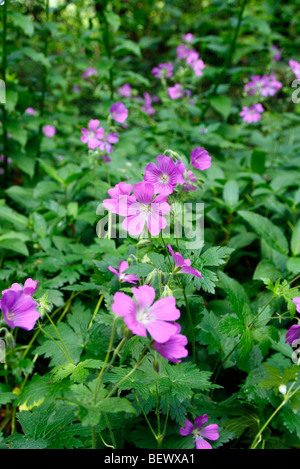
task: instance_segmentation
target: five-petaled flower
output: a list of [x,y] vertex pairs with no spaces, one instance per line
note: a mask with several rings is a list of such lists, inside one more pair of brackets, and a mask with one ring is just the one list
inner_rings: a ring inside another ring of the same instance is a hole
[[136,335],[147,337],[147,331],[155,341],[161,344],[166,342],[177,333],[177,326],[172,322],[180,317],[180,312],[176,307],[176,302],[174,297],[166,297],[154,302],[155,298],[155,291],[153,287],[145,285],[137,288],[133,286],[132,290],[135,300],[129,296],[122,292],[117,292],[114,296],[114,302],[112,305],[112,309],[115,314],[124,317],[124,321],[129,329]]
[[156,342],[153,344],[153,348],[161,355],[165,358],[175,363],[180,363],[181,361],[180,359],[188,356],[188,351],[185,347],[188,342],[186,336],[180,334],[181,330],[181,326],[179,324],[175,324],[177,328],[176,333],[170,337],[168,341],[164,343],[160,343]]
[[191,154],[191,160],[192,164],[196,169],[200,170],[204,170],[208,169],[211,165],[211,158],[209,154],[205,149],[201,147],[198,147],[192,151]]
[[207,413],[202,416],[196,417],[194,421],[194,425],[188,420],[185,421],[185,427],[180,427],[180,434],[183,436],[187,436],[192,434],[195,438],[194,443],[196,443],[196,449],[212,449],[212,446],[205,440],[207,439],[212,441],[216,441],[219,437],[219,433],[218,432],[219,428],[217,424],[212,424],[205,427],[203,426],[207,423],[208,417]]
[[122,221],[122,226],[131,236],[140,235],[143,231],[146,223],[151,236],[157,236],[163,228],[164,229],[167,225],[167,220],[162,216],[170,213],[170,208],[165,195],[158,195],[153,199],[155,192],[153,184],[142,182],[134,185],[133,190],[136,201],[128,200],[128,216]]
[[120,102],[116,102],[110,109],[111,118],[120,123],[124,123],[126,120],[128,116],[128,111],[124,104]]
[[157,158],[157,166],[153,163],[148,164],[145,169],[144,182],[150,182],[154,187],[155,193],[160,194],[167,195],[172,194],[176,185],[179,181],[181,177],[180,173],[177,167],[171,158],[164,155],[158,155]]
[[88,143],[88,148],[93,150],[99,147],[100,141],[104,136],[104,129],[103,127],[99,127],[100,123],[100,121],[96,119],[91,119],[88,125],[88,129],[84,128],[80,131],[82,132],[81,141],[84,143]]

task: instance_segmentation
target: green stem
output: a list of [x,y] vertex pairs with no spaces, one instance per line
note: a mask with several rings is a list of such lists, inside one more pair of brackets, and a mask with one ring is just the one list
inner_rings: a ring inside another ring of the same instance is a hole
[[296,383],[294,382],[291,386],[286,395],[281,403],[275,410],[256,435],[251,446],[250,445],[250,449],[254,449],[257,447],[261,440],[261,436],[264,431],[269,424],[275,416],[286,403],[290,400],[292,396],[300,390],[300,386],[293,392],[291,392],[293,388]]
[[71,363],[68,357],[65,352],[56,341],[53,337],[44,330],[40,324],[39,322],[38,325],[38,326],[43,334],[44,334],[56,345],[65,357],[67,361],[69,361]]
[[157,436],[146,414],[143,408],[140,403],[136,392],[134,390],[135,399],[136,397],[137,404],[143,414],[143,415],[148,426],[156,440],[157,440]]
[[112,442],[114,450],[115,449],[117,449],[116,441],[114,436],[113,431],[106,413],[104,411],[103,413],[106,423],[108,427]]
[[57,328],[52,320],[52,319],[46,311],[45,314],[53,327],[62,345],[68,360],[70,363],[74,364],[63,341],[63,340]]
[[99,310],[103,300],[104,296],[103,294],[102,294],[99,299],[95,309],[94,311],[88,327],[88,331],[91,328],[93,321]]
[[95,391],[94,401],[96,404],[101,382],[101,378],[103,374],[109,359],[114,338],[115,331],[116,325],[117,317],[115,317],[114,320],[109,344],[104,363],[99,374],[96,382]]

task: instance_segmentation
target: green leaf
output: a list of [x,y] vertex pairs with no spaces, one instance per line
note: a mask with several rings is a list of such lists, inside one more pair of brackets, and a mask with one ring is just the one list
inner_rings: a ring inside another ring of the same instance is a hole
[[6,222],[9,222],[13,224],[17,227],[19,227],[23,228],[28,226],[28,219],[24,216],[13,210],[9,207],[5,206],[0,206],[0,220],[2,220]]
[[291,241],[291,249],[293,256],[296,256],[300,254],[300,221],[299,219],[293,231]]
[[240,283],[236,280],[231,278],[222,272],[218,272],[222,288],[224,289],[228,296],[233,312],[244,322],[245,316],[245,305],[250,306],[249,299],[246,292]]
[[287,240],[285,236],[281,230],[268,219],[258,214],[246,211],[239,211],[238,214],[245,220],[249,223],[252,228],[258,235],[264,239],[267,244],[275,250],[283,254],[287,255],[289,249]]
[[18,12],[14,11],[11,11],[7,13],[9,17],[15,25],[23,29],[24,33],[28,36],[30,37],[33,35],[34,31],[34,24],[29,17]]

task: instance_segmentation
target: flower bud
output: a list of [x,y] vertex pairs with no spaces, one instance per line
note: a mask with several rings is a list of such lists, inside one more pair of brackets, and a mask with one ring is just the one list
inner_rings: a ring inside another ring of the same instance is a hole
[[173,296],[173,292],[171,288],[167,285],[165,285],[163,292],[161,296],[163,298]]
[[155,279],[155,278],[159,276],[159,272],[156,268],[151,272],[149,273],[146,279],[146,284],[150,285],[154,283]]
[[144,255],[143,259],[140,261],[143,263],[151,263],[151,262],[150,258],[146,255]]
[[155,372],[158,373],[159,373],[160,369],[159,363],[155,358],[153,361],[153,367]]
[[287,389],[286,385],[280,385],[279,388],[279,392],[284,395],[286,394],[287,390]]

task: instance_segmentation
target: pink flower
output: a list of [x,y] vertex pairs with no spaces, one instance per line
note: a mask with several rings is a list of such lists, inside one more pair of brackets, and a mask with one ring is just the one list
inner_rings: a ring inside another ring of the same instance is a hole
[[136,197],[130,195],[132,189],[132,185],[124,182],[120,182],[113,188],[108,190],[108,193],[111,198],[109,199],[105,199],[103,202],[104,207],[112,213],[118,214],[125,217],[128,213],[128,204],[136,202]]
[[194,167],[199,170],[204,170],[208,169],[211,165],[211,158],[209,155],[208,151],[201,147],[197,147],[196,149],[191,152],[191,161]]
[[119,141],[118,133],[108,133],[107,136],[103,137],[101,141],[99,143],[99,147],[100,151],[106,152],[109,154],[113,152],[113,146],[111,146]]
[[35,115],[35,110],[31,107],[30,107],[26,109],[25,112],[26,114],[31,115],[33,115],[31,116]]
[[173,272],[176,273],[182,273],[189,274],[193,276],[197,276],[199,278],[204,278],[201,276],[201,272],[191,267],[191,263],[190,259],[184,259],[182,255],[178,252],[175,254],[171,246],[172,245],[167,245],[168,248],[172,256],[175,263],[174,269]]
[[154,99],[151,97],[149,93],[145,92],[144,95],[144,103],[142,107],[141,106],[142,111],[149,115],[153,115],[155,112],[155,111],[151,104]]
[[126,120],[128,116],[128,111],[125,106],[120,102],[116,102],[110,109],[110,113],[113,119],[118,122],[120,123],[124,123]]
[[189,50],[185,44],[180,44],[177,48],[177,56],[179,59],[183,59],[186,58]]
[[188,352],[185,348],[188,342],[186,336],[180,334],[181,328],[179,324],[175,324],[177,328],[176,333],[170,337],[168,341],[162,344],[155,342],[152,347],[165,358],[175,363],[180,363],[181,361],[180,359],[188,356]]
[[129,98],[130,96],[131,98],[131,88],[130,84],[126,83],[120,87],[118,91],[120,95],[120,96]]
[[272,46],[271,51],[273,57],[276,61],[280,61],[282,56],[281,54],[281,50],[276,46]]
[[183,88],[181,84],[176,84],[172,87],[169,87],[168,90],[169,97],[172,99],[176,99],[180,98],[184,96],[184,92]]
[[300,79],[300,63],[296,62],[298,61],[290,60],[289,63],[290,66],[292,71],[295,75],[297,79]]
[[286,339],[285,343],[289,343],[293,346],[293,342],[298,340],[299,338],[300,340],[300,325],[297,325],[295,324],[288,330],[286,335]]
[[85,71],[82,76],[85,78],[89,78],[94,76],[97,77],[98,77],[98,73],[96,69],[91,67],[88,67]]
[[250,107],[243,107],[241,113],[240,111],[240,116],[242,117],[245,122],[249,123],[256,122],[261,119],[261,115],[264,111],[263,105],[259,103],[254,105]]
[[208,414],[202,416],[196,417],[194,421],[194,425],[188,420],[185,421],[185,428],[183,427],[180,428],[180,434],[183,436],[187,436],[191,434],[195,437],[194,443],[196,443],[196,449],[212,449],[212,447],[205,439],[205,438],[215,442],[219,438],[219,434],[218,432],[219,428],[217,424],[212,424],[205,427],[204,426],[207,422],[208,418]]
[[196,61],[192,64],[192,67],[194,71],[197,76],[202,76],[203,74],[202,70],[206,67],[205,66],[203,60],[200,59]]
[[182,189],[184,192],[188,192],[191,190],[196,191],[197,189],[195,186],[196,180],[197,180],[195,176],[192,171],[188,170],[187,169],[183,163],[178,161],[176,166],[181,175],[181,179],[178,183],[182,185]]
[[187,33],[182,36],[182,40],[188,43],[191,43],[194,39],[194,35],[191,33]]
[[147,331],[155,341],[161,344],[167,342],[177,331],[177,326],[171,323],[180,317],[180,312],[176,307],[176,302],[174,297],[167,297],[154,302],[155,298],[155,291],[153,287],[145,285],[137,288],[133,286],[132,291],[136,301],[132,298],[122,292],[117,292],[114,296],[114,302],[112,306],[113,312],[118,315],[124,317],[124,321],[129,329],[135,334],[143,337],[147,337]]
[[49,138],[53,138],[55,136],[56,132],[56,130],[54,126],[48,125],[44,125],[42,129],[45,136]]
[[2,293],[2,297],[0,302],[0,306],[3,312],[4,319],[11,328],[19,327],[29,331],[32,330],[36,322],[40,316],[39,312],[37,310],[37,304],[32,298],[32,296],[38,287],[37,282],[31,279],[27,279],[24,285],[24,289],[17,283],[13,284],[10,289],[4,290]]
[[119,266],[119,272],[115,269],[109,265],[108,269],[117,276],[121,283],[122,282],[126,282],[130,283],[135,284],[139,281],[139,278],[134,274],[127,274],[123,273],[129,268],[129,265],[127,261],[120,261]]
[[159,67],[154,67],[152,70],[153,75],[157,78],[161,78],[165,77],[166,78],[170,78],[173,74],[173,64],[170,62],[166,63],[162,63],[157,66]]
[[100,144],[100,140],[104,137],[104,129],[103,127],[99,127],[100,123],[100,121],[96,119],[91,119],[88,125],[88,129],[85,128],[81,129],[82,135],[80,140],[84,143],[88,143],[88,148],[93,150],[97,148]]
[[165,228],[167,224],[167,220],[162,216],[170,213],[170,207],[167,202],[167,198],[163,195],[159,195],[153,199],[154,193],[155,193],[153,184],[142,182],[134,185],[133,191],[137,200],[134,202],[128,200],[128,215],[123,222],[122,226],[131,236],[140,235],[143,231],[146,223],[151,236],[157,236],[161,230]]
[[199,55],[195,50],[191,49],[192,50],[188,50],[186,58],[186,63],[190,65],[194,63],[198,60],[199,56]]
[[153,163],[148,164],[145,169],[144,182],[148,182],[153,184],[155,193],[158,194],[168,195],[173,193],[175,187],[180,177],[178,169],[173,161],[171,157],[168,157],[164,155],[158,155],[157,158],[157,166]]

